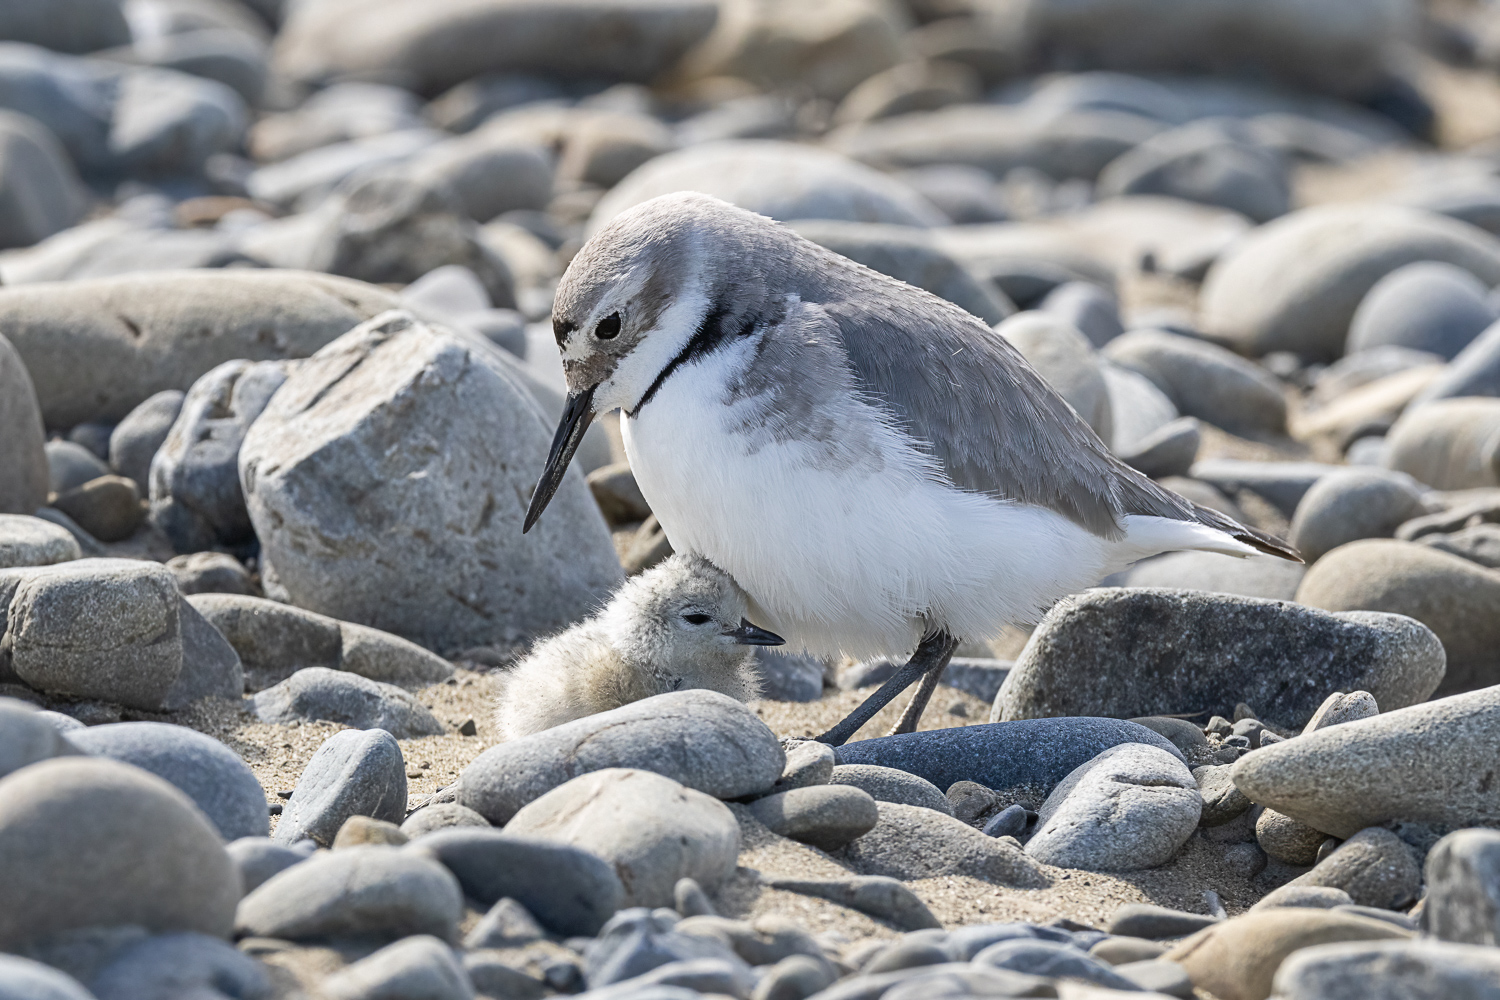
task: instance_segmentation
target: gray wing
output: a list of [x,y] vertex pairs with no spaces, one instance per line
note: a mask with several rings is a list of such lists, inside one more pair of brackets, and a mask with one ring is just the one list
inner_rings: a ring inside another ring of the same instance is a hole
[[908,432],[927,443],[954,483],[961,488],[1049,508],[1103,537],[1119,537],[1122,515],[1143,514],[1208,524],[1270,554],[1297,560],[1296,552],[1280,540],[1247,527],[1161,487],[1114,457],[1084,420],[1003,337],[950,302],[829,254],[826,263],[829,284],[856,286],[833,295],[810,294],[834,320],[852,367],[865,393],[887,405]]

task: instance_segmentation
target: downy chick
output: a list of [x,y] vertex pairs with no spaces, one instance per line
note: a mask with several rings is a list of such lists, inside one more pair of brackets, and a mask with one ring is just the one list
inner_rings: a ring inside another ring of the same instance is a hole
[[694,688],[714,690],[743,701],[758,696],[759,679],[750,645],[783,645],[783,639],[746,621],[747,597],[731,577],[701,556],[676,554],[650,570],[626,582],[600,613],[541,643],[503,678],[495,719],[503,740],[513,739],[665,692]]

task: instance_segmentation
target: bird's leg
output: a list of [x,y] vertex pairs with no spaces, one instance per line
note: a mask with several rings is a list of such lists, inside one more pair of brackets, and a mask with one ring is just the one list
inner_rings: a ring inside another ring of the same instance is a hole
[[915,732],[921,717],[952,655],[952,650],[957,644],[956,639],[949,651],[934,668],[925,673],[917,689],[900,718],[886,735],[894,735]]
[[[935,678],[946,666],[958,644],[957,640],[944,631],[935,631],[924,636],[910,660],[846,718],[815,740],[834,746],[841,746],[880,710],[914,682],[930,674]],[[920,690],[913,703],[920,697],[921,705],[916,708],[919,715],[932,691],[928,690],[925,698]]]

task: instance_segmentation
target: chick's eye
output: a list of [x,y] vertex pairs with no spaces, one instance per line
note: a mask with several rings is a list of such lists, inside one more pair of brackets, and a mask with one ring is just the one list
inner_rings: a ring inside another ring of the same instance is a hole
[[701,625],[711,621],[711,616],[706,614],[696,613],[682,615],[683,620],[693,625]]
[[595,330],[595,337],[602,340],[612,339],[619,334],[621,326],[621,319],[618,312],[614,312],[599,322]]

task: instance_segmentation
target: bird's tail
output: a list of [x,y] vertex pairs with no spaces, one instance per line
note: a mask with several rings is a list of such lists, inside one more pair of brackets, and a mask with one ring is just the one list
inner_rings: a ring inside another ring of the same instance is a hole
[[1258,551],[1290,561],[1299,563],[1304,562],[1297,549],[1282,539],[1265,532],[1243,525],[1218,511],[1198,504],[1193,504],[1194,512],[1199,522],[1224,532],[1234,539]]

